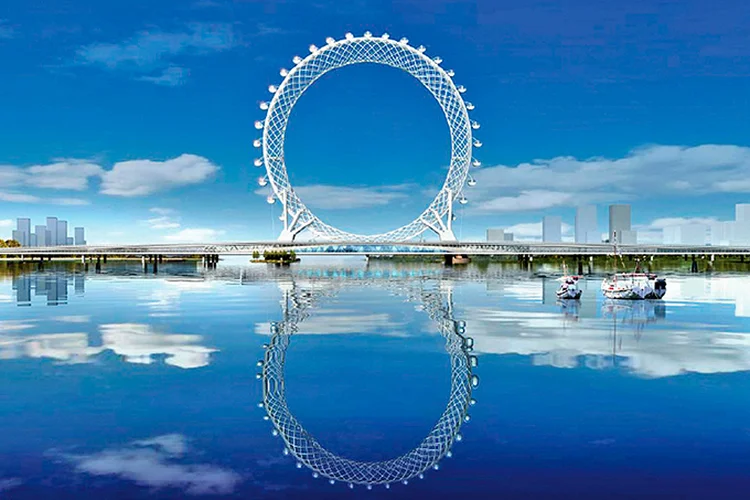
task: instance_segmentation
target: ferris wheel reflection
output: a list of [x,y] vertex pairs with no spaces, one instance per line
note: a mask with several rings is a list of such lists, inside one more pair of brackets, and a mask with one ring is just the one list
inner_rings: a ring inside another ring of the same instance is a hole
[[[329,278],[310,280],[289,279],[279,283],[282,293],[281,308],[282,320],[270,324],[271,339],[265,346],[264,359],[258,363],[261,368],[260,378],[263,385],[263,400],[259,405],[267,411],[264,418],[273,424],[273,434],[282,438],[285,444],[284,454],[293,456],[297,461],[297,468],[308,467],[313,473],[313,477],[324,477],[332,483],[343,482],[352,488],[359,484],[369,489],[376,485],[382,485],[387,488],[396,483],[407,484],[413,478],[422,478],[428,469],[438,469],[441,460],[452,455],[452,446],[463,438],[459,432],[462,424],[469,421],[469,408],[476,403],[471,394],[480,381],[473,371],[479,362],[472,353],[474,340],[466,335],[466,322],[453,318],[453,285],[445,280],[415,279],[381,279],[369,277],[354,278],[348,276],[344,279]],[[445,339],[445,348],[451,359],[450,397],[445,409],[430,432],[417,447],[398,457],[380,461],[359,461],[337,455],[324,448],[298,421],[287,406],[284,373],[287,349],[300,324],[313,314],[314,306],[343,291],[350,285],[358,287],[378,287],[421,305],[417,309],[425,312],[436,325],[439,333]]]

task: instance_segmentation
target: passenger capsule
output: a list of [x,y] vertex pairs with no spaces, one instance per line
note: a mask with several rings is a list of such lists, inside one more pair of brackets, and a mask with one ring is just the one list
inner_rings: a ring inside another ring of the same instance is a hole
[[326,43],[329,45],[333,45],[336,41],[333,37],[327,37],[326,39]]
[[472,187],[476,186],[477,182],[474,178],[470,177],[469,176],[467,183],[470,187]]
[[476,130],[480,128],[480,124],[478,122],[474,121],[472,121],[471,124],[472,129]]
[[254,166],[259,167],[263,165],[263,160],[260,158],[256,158],[253,163],[254,163]]
[[259,108],[262,110],[266,110],[269,108],[269,104],[267,102],[263,101],[262,100],[259,104]]
[[285,77],[289,74],[289,70],[285,69],[287,68],[281,68],[279,74],[280,72],[280,76]]
[[354,35],[350,32],[349,32],[345,34],[345,38],[348,40],[352,40],[354,37]]
[[369,31],[365,31],[364,33],[364,37],[366,38],[370,38],[372,37],[372,33]]
[[422,45],[420,45],[417,49],[420,53],[424,53],[426,51],[426,47]]
[[468,203],[468,199],[464,196],[463,196],[459,199],[459,203],[463,205],[464,205]]
[[405,37],[400,39],[400,43],[406,45],[404,44],[408,44],[409,41],[407,37],[406,39]]
[[263,122],[261,121],[255,121],[254,124],[255,128],[259,130],[263,128]]
[[480,148],[482,146],[482,142],[477,139],[476,138],[473,142],[473,146],[477,148]]
[[269,205],[272,204],[274,204],[276,201],[276,199],[273,195],[269,195],[266,200]]
[[468,111],[469,109],[470,111],[475,109],[475,105],[474,104],[470,102],[466,102],[465,105]]
[[440,65],[443,61],[441,57],[434,57],[433,60],[434,63],[438,65]]
[[465,86],[461,85],[460,84],[457,88],[457,89],[459,93],[463,93],[467,90]]
[[255,139],[253,142],[253,147],[258,148],[260,148],[262,144],[262,141],[259,139]]
[[292,58],[294,64],[296,65],[301,63],[303,59],[299,56],[294,56],[293,59]]
[[469,356],[469,358],[470,366],[473,368],[478,366],[478,359],[477,357],[472,355],[473,356]]
[[476,375],[472,375],[471,381],[471,385],[476,388],[479,384],[479,377]]
[[381,36],[382,39],[387,40],[391,37],[390,36],[388,33],[383,33]]
[[263,176],[262,176],[258,178],[258,182],[259,186],[263,187],[267,185],[268,184],[268,180],[267,177]]
[[268,90],[271,93],[275,93],[278,89],[279,88],[275,85],[269,85]]
[[450,69],[446,72],[449,77],[454,77],[455,75],[455,74],[454,70]]
[[476,167],[480,167],[481,166],[481,162],[479,160],[475,159],[473,159],[472,162],[472,166]]
[[316,45],[312,44],[309,47],[309,51],[312,53],[314,53],[318,51],[318,47]]

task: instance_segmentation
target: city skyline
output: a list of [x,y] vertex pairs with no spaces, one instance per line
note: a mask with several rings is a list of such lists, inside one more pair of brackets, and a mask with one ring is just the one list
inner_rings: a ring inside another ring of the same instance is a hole
[[[355,9],[344,2],[305,3],[165,2],[156,9],[144,2],[110,2],[92,7],[75,0],[57,15],[40,14],[24,3],[12,4],[0,21],[0,50],[10,74],[24,74],[24,83],[5,78],[0,85],[7,102],[0,160],[0,230],[9,232],[18,216],[40,219],[53,209],[63,220],[77,220],[97,243],[122,243],[275,239],[280,229],[279,207],[265,204],[269,189],[256,184],[263,171],[253,167],[254,121],[264,116],[257,103],[269,98],[267,87],[280,81],[279,68],[290,68],[293,55],[307,55],[310,43],[323,44],[326,37],[369,31],[408,37],[456,71],[455,81],[469,88],[464,97],[475,105],[483,147],[475,153],[485,166],[472,170],[478,186],[464,190],[470,204],[457,209],[456,237],[482,241],[487,227],[505,227],[519,239],[542,237],[541,218],[559,214],[564,224],[562,238],[571,238],[577,205],[597,205],[600,227],[606,216],[600,208],[619,202],[633,206],[633,229],[646,239],[680,218],[683,223],[733,220],[732,204],[749,201],[750,144],[742,127],[750,110],[741,79],[750,73],[750,57],[734,49],[747,44],[740,2],[728,2],[720,12],[696,0],[634,16],[638,6],[607,5],[593,12],[579,4],[560,9],[551,3],[531,2],[520,7],[496,2],[400,4],[363,0],[364,9]],[[325,221],[363,234],[391,229],[417,216],[440,186],[450,151],[440,110],[418,82],[390,68],[355,66],[326,75],[301,98],[286,133],[289,174],[301,198]],[[299,20],[327,13],[314,27]],[[657,25],[671,26],[667,34],[653,29]]]

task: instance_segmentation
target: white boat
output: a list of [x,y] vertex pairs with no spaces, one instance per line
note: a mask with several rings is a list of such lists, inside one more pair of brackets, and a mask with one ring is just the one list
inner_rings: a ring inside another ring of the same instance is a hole
[[666,292],[666,280],[662,278],[658,278],[656,274],[634,272],[632,273],[617,273],[603,280],[601,287],[604,296],[610,299],[637,300],[645,300],[662,299]]
[[563,269],[564,275],[558,280],[562,282],[556,293],[558,299],[573,300],[579,300],[583,292],[578,286],[579,276],[575,276],[567,275],[567,267],[563,263]]

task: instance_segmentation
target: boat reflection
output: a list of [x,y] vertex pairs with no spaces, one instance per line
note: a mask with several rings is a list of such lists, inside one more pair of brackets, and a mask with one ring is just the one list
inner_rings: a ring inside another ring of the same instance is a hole
[[[478,359],[470,353],[473,348],[473,339],[466,336],[466,322],[453,319],[453,287],[450,281],[423,279],[387,279],[348,275],[304,281],[290,277],[279,284],[283,294],[281,302],[282,319],[270,325],[271,340],[265,346],[265,357],[259,364],[262,368],[263,400],[260,404],[266,411],[266,417],[274,426],[274,435],[280,436],[285,442],[284,454],[295,456],[298,468],[307,467],[313,471],[313,476],[327,478],[331,483],[342,482],[353,488],[358,484],[370,489],[375,485],[389,486],[394,483],[406,483],[414,477],[423,478],[427,469],[438,469],[440,460],[451,455],[452,444],[461,440],[460,426],[469,419],[468,409],[476,402],[472,399],[472,391],[478,384],[478,377],[472,373]],[[350,286],[363,287],[374,286],[386,288],[391,294],[403,296],[407,301],[421,303],[421,308],[437,326],[438,330],[445,340],[445,348],[451,359],[451,386],[448,404],[432,430],[417,447],[398,457],[382,461],[359,461],[337,455],[324,448],[298,421],[287,406],[284,375],[287,348],[301,323],[310,317],[315,305]]]

